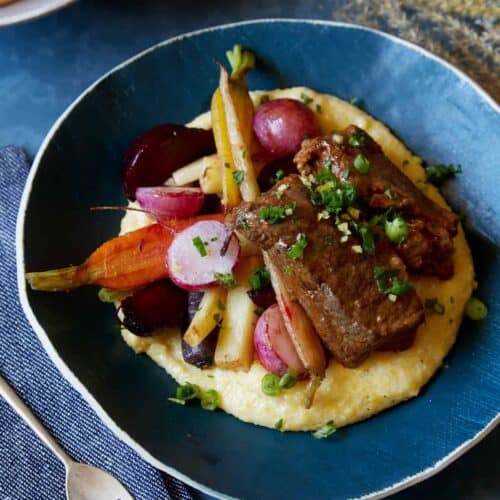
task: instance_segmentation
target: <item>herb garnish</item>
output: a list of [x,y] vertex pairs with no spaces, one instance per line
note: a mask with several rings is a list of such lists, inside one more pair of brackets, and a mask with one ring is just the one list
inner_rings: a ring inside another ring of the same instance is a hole
[[471,297],[466,304],[464,311],[466,316],[470,319],[476,321],[482,320],[486,317],[488,313],[488,309],[486,305],[481,301],[475,297]]
[[397,296],[395,297],[401,296],[409,292],[413,287],[411,282],[399,279],[397,276],[401,270],[396,268],[388,269],[382,266],[375,266],[374,271],[374,277],[378,291],[383,294]]
[[241,170],[237,170],[232,173],[232,174],[234,181],[239,185],[241,184],[244,178],[244,172]]
[[201,407],[206,410],[210,411],[214,411],[219,405],[219,396],[216,390],[210,389],[205,392],[202,396],[200,402]]
[[279,386],[279,382],[280,380],[278,376],[272,373],[268,373],[261,379],[261,389],[263,393],[269,396],[276,396],[280,394],[281,390]]
[[367,224],[363,224],[358,227],[358,231],[362,239],[362,245],[363,251],[369,255],[374,255],[376,252],[375,240],[375,236],[373,232]]
[[288,389],[294,386],[296,386],[295,385],[297,381],[297,377],[292,373],[288,371],[279,379],[279,384],[278,384],[281,389]]
[[250,287],[254,290],[259,290],[269,285],[270,281],[270,274],[269,270],[265,267],[259,267],[254,269],[250,275],[248,280]]
[[274,428],[274,429],[279,430],[281,430],[283,426],[284,422],[283,418],[281,418],[275,423]]
[[297,239],[296,243],[291,246],[287,252],[287,256],[292,260],[296,260],[303,257],[303,253],[308,243],[306,235],[304,233],[300,233],[297,235]]
[[384,229],[387,236],[393,243],[400,244],[407,238],[409,231],[408,226],[403,217],[398,215],[391,220],[388,219],[388,217],[385,218]]
[[437,299],[438,298],[429,298],[431,299],[426,299],[424,304],[425,308],[428,312],[433,313],[440,315],[443,315],[445,311],[445,306],[439,303]]
[[278,169],[272,177],[271,175],[271,180],[272,184],[274,184],[278,182],[284,178],[285,177],[285,173],[283,169]]
[[238,283],[235,277],[232,272],[224,273],[215,272],[214,274],[214,278],[218,283],[220,285],[227,288],[232,288],[238,285]]
[[364,134],[360,133],[356,134],[354,134],[349,137],[348,144],[354,147],[364,147],[366,144],[366,138]]
[[288,216],[293,215],[296,208],[296,202],[290,202],[283,207],[277,206],[273,206],[265,207],[261,208],[259,215],[262,220],[266,221],[270,224],[275,224],[281,222]]
[[310,104],[314,99],[304,93],[301,93],[300,96],[301,101],[306,105]]
[[176,399],[186,401],[197,398],[200,393],[200,388],[198,385],[187,383],[176,388]]
[[249,230],[250,228],[249,224],[248,223],[244,216],[240,215],[237,218],[237,226],[244,230]]
[[456,167],[452,164],[448,165],[440,164],[435,164],[437,165],[432,165],[425,168],[426,177],[426,181],[435,185],[438,186],[447,178],[453,176],[458,173],[462,173],[462,169],[461,165],[457,165]]
[[332,434],[336,432],[336,428],[333,423],[333,421],[329,421],[329,422],[325,424],[320,428],[313,432],[312,435],[315,439],[324,439],[328,437]]
[[362,174],[366,174],[370,171],[371,165],[368,159],[362,154],[358,154],[355,158],[353,164],[356,169],[357,170]]
[[192,242],[195,247],[198,251],[200,255],[200,256],[204,257],[208,255],[205,245],[200,236],[197,236],[192,239]]

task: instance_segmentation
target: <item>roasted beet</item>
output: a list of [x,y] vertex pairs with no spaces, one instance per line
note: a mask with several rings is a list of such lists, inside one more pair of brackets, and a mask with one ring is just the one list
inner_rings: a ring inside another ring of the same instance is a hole
[[130,146],[123,158],[123,186],[126,193],[131,200],[135,200],[135,192],[138,187],[157,186],[163,184],[176,169],[201,157],[215,152],[215,145],[212,131],[194,128],[189,128],[181,125],[163,124],[145,132]]
[[270,285],[265,287],[258,290],[249,290],[247,293],[250,298],[254,304],[263,309],[266,309],[276,303],[276,297],[273,289]]
[[153,283],[145,287],[138,290],[133,294],[125,298],[121,303],[118,311],[118,315],[123,325],[134,334],[140,336],[151,336],[157,328],[179,326],[183,324],[187,309],[187,298],[185,293],[168,280],[162,280]]
[[[202,342],[195,347],[192,347],[182,340],[182,353],[184,361],[199,368],[205,368],[212,365],[217,341],[219,328],[217,326]],[[203,296],[203,292],[188,292],[188,324],[192,320],[197,311]]]

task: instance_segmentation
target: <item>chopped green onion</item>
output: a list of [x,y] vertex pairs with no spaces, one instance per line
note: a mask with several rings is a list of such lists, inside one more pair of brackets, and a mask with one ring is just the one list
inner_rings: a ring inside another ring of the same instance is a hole
[[201,256],[204,257],[208,255],[207,252],[205,245],[200,236],[195,236],[192,240],[193,245],[195,246]]
[[468,301],[465,306],[465,310],[464,311],[466,316],[470,319],[476,321],[482,320],[486,317],[488,313],[488,309],[486,305],[481,301],[475,297],[471,297]]
[[287,255],[290,259],[295,260],[303,257],[303,253],[308,243],[306,235],[303,233],[299,233],[297,236],[297,242],[291,246],[289,250],[287,251]]
[[269,270],[265,267],[258,267],[252,271],[248,279],[250,287],[254,290],[259,290],[269,285],[270,281],[270,274]]
[[241,170],[237,170],[232,173],[232,174],[234,181],[239,185],[241,184],[244,178],[244,172]]
[[462,173],[462,169],[461,165],[457,165],[456,168],[453,164],[448,165],[440,164],[427,166],[425,170],[426,176],[426,180],[431,183],[435,185],[439,185],[447,178],[453,176],[458,173]]
[[285,173],[283,169],[280,169],[276,171],[276,172],[271,178],[272,183],[274,184],[278,182],[284,178],[285,177]]
[[241,154],[243,159],[247,158],[246,157],[247,152],[246,149],[243,149]]
[[409,231],[408,226],[403,217],[397,216],[391,221],[386,218],[384,225],[384,229],[387,236],[393,243],[400,244],[407,238]]
[[300,96],[301,101],[306,105],[310,104],[314,99],[304,93],[301,93]]
[[176,388],[176,393],[175,397],[179,400],[186,401],[197,398],[200,393],[200,388],[198,385],[187,383]]
[[425,308],[428,312],[433,313],[440,315],[443,315],[445,311],[445,306],[439,303],[437,299],[438,298],[429,298],[431,299],[426,299],[424,303]]
[[283,207],[277,206],[273,206],[265,207],[261,208],[259,215],[261,219],[271,224],[275,224],[283,221],[288,216],[293,215],[296,208],[296,202],[290,202]]
[[238,283],[233,273],[232,272],[224,273],[215,272],[214,275],[214,279],[222,286],[223,286],[227,288],[232,288],[238,285]]
[[390,287],[387,288],[384,293],[390,295],[400,296],[404,295],[410,291],[413,287],[412,283],[408,281],[402,280],[398,278],[394,278]]
[[281,430],[283,426],[284,422],[283,418],[281,418],[275,423],[274,428],[274,429],[279,430]]
[[278,376],[272,373],[267,373],[262,379],[261,384],[261,388],[262,392],[268,396],[276,396],[280,394],[281,390],[279,383],[280,380]]
[[355,158],[353,164],[356,169],[362,174],[366,174],[370,171],[371,165],[368,159],[362,154],[358,154]]
[[400,269],[387,269],[382,266],[374,266],[374,277],[378,291],[381,293],[388,295],[400,296],[409,292],[413,287],[412,283],[408,281],[402,280],[396,277],[399,273]]
[[237,219],[237,226],[244,230],[249,230],[250,228],[250,227],[247,221],[243,216],[239,215]]
[[294,386],[296,386],[295,385],[297,381],[297,377],[292,373],[287,371],[279,380],[279,387],[282,389],[288,389]]
[[219,405],[219,396],[216,390],[211,389],[204,392],[201,398],[200,403],[201,407],[206,410],[210,411],[214,411]]
[[325,424],[320,428],[313,432],[312,435],[315,439],[323,439],[327,438],[337,430],[333,423],[333,421],[329,421],[329,422]]
[[366,144],[366,137],[364,134],[360,133],[358,134],[354,134],[349,137],[348,144],[354,147],[364,147]]
[[315,106],[316,112],[321,114],[322,112],[322,108],[320,104],[316,104]]

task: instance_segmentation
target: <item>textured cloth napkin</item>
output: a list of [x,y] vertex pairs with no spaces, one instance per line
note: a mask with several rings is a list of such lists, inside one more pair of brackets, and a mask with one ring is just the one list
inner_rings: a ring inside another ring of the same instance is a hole
[[[15,242],[16,217],[22,192],[29,169],[28,159],[22,150],[10,146],[0,149],[0,314],[1,321],[0,373],[12,386],[52,435],[74,460],[95,465],[111,472],[124,484],[135,498],[148,500],[157,499],[189,500],[193,497],[188,489],[182,482],[158,471],[144,462],[136,453],[112,434],[75,390],[63,378],[47,355],[26,319],[19,303],[16,279]],[[47,499],[56,500],[65,498],[65,486],[64,467],[0,397],[0,500],[24,500]],[[39,494],[34,498],[33,491]]]

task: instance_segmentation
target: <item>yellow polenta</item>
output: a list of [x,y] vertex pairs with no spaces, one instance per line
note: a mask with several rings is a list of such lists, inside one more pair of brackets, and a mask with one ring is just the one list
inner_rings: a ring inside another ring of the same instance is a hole
[[[310,410],[303,407],[304,382],[298,383],[294,388],[284,391],[277,397],[265,396],[261,390],[261,379],[266,372],[257,360],[248,372],[233,372],[214,367],[202,370],[185,363],[182,358],[179,333],[175,331],[167,331],[149,339],[139,338],[127,331],[123,331],[123,339],[138,352],[145,352],[179,383],[191,382],[205,389],[216,389],[220,396],[222,409],[245,421],[272,428],[278,420],[283,419],[283,430],[314,430],[332,419],[336,426],[343,426],[366,418],[409,398],[416,396],[421,388],[440,367],[444,358],[454,343],[465,304],[471,294],[474,284],[474,271],[470,252],[461,227],[455,240],[456,251],[454,255],[455,274],[451,280],[443,281],[427,277],[415,279],[415,287],[420,299],[435,298],[446,307],[444,315],[428,314],[425,323],[419,328],[417,338],[413,346],[404,352],[374,352],[361,366],[350,370],[335,362],[331,362]],[[270,98],[288,97],[300,99],[302,92],[314,99],[310,105],[313,110],[320,110],[316,115],[325,134],[354,124],[363,129],[379,143],[390,160],[416,183],[426,180],[420,159],[412,154],[384,125],[356,107],[331,95],[320,94],[301,87],[267,92]],[[152,222],[143,214],[129,211],[122,220],[121,233],[133,230]],[[426,194],[442,206],[447,205],[434,186],[426,186]],[[190,125],[210,128],[210,114],[206,113],[193,121]],[[257,103],[263,93],[254,92],[252,96]]]

